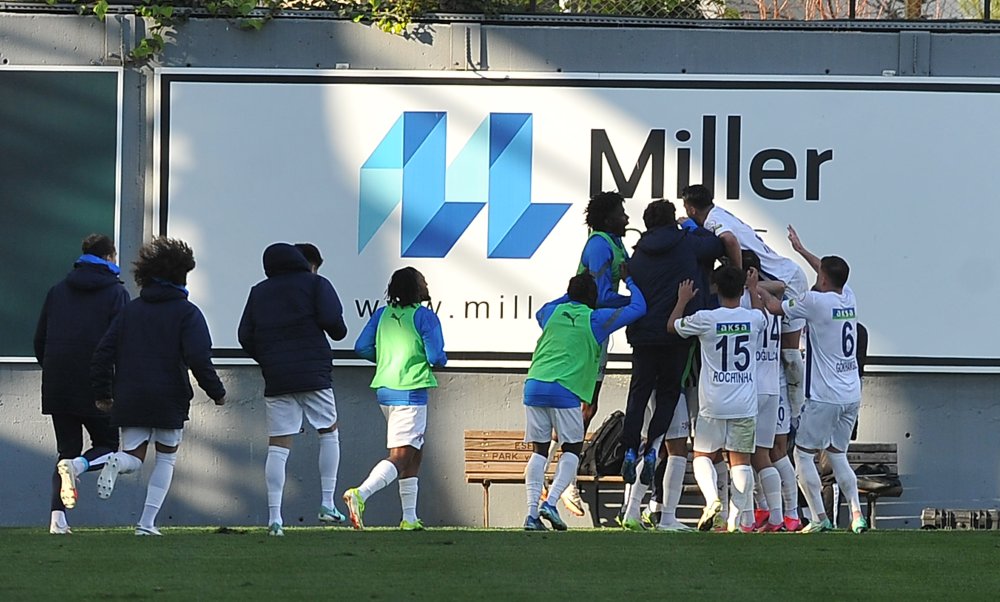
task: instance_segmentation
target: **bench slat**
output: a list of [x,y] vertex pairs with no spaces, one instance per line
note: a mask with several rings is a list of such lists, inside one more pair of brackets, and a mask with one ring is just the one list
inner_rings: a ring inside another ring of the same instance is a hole
[[847,460],[853,465],[866,463],[875,464],[879,463],[890,464],[896,464],[898,456],[896,452],[861,452],[847,451]]

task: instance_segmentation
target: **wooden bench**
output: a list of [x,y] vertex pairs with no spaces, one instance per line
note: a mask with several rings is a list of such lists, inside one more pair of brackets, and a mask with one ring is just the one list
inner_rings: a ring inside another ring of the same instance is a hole
[[[467,483],[477,483],[483,486],[484,527],[489,527],[490,509],[490,485],[500,483],[523,484],[525,467],[533,451],[533,444],[523,442],[524,430],[465,430],[464,436],[465,479]],[[863,443],[851,442],[847,455],[851,466],[856,472],[861,466],[872,467],[881,465],[885,470],[883,475],[898,476],[897,447],[896,443]],[[866,499],[869,519],[874,529],[876,520],[876,502],[881,497],[900,497],[903,487],[865,489],[865,477],[879,477],[878,473],[859,475],[859,494]],[[624,481],[620,475],[599,476],[577,475],[577,483],[593,483],[594,499],[595,508],[599,498],[600,483],[606,483],[622,485]],[[684,481],[683,496],[701,495],[693,475],[693,463],[689,456]],[[550,481],[553,476],[560,452],[557,451],[554,461],[548,464],[546,476]],[[587,440],[594,433],[587,433]]]
[[892,479],[898,479],[898,452],[896,443],[868,443],[852,442],[848,448],[847,455],[848,461],[858,477],[859,496],[867,501],[867,512],[871,528],[875,528],[877,519],[876,512],[877,499],[884,497],[898,497],[902,495],[903,488],[901,484],[888,487],[879,482],[880,477],[888,477]]

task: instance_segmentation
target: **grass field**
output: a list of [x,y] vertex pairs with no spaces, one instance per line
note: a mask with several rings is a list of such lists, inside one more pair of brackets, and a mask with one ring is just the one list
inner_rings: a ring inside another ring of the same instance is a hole
[[263,528],[237,529],[167,529],[161,538],[135,537],[130,529],[78,529],[70,536],[52,536],[38,529],[0,529],[0,600],[49,599],[73,600],[110,599],[231,599],[454,600],[477,599],[600,600],[634,596],[761,599],[996,599],[1000,586],[1000,533],[895,531],[870,532],[860,536],[848,533],[755,535],[632,533],[609,530],[581,530],[562,533],[529,533],[507,530],[434,529],[417,534],[392,530],[288,529],[284,538],[268,538]]

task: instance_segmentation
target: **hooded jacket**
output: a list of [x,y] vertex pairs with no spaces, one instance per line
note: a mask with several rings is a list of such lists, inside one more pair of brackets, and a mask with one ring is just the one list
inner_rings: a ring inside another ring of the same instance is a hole
[[334,340],[342,340],[347,334],[342,305],[334,288],[328,280],[310,271],[310,265],[298,249],[287,243],[277,243],[268,247],[263,253],[263,265],[267,279],[255,285],[251,290],[239,324],[238,337],[241,347],[260,365],[265,384],[265,397],[289,393],[321,390],[331,388],[331,350],[327,335]]
[[640,237],[628,266],[629,274],[645,296],[647,307],[646,315],[627,327],[627,337],[630,345],[663,345],[681,342],[680,337],[667,333],[667,321],[677,301],[678,284],[687,279],[693,280],[700,293],[687,306],[683,315],[689,315],[704,307],[708,292],[699,264],[722,256],[724,249],[720,240],[706,231],[694,232],[680,229],[674,225],[665,225],[648,230]]
[[97,399],[113,399],[111,419],[113,425],[170,429],[182,428],[189,415],[190,402],[193,396],[188,369],[208,396],[215,400],[224,398],[226,392],[211,362],[212,343],[206,321],[200,309],[187,299],[187,291],[171,284],[154,283],[143,287],[138,299],[129,302],[114,320],[95,351],[91,367],[91,380]]
[[34,341],[35,356],[42,369],[42,414],[103,415],[96,407],[89,376],[90,363],[94,350],[114,318],[129,300],[129,295],[116,274],[107,264],[76,262],[73,270],[61,281],[50,289],[46,297],[35,332]]

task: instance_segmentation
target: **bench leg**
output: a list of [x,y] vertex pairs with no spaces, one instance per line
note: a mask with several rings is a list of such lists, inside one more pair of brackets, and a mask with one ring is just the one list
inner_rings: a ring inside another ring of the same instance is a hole
[[869,521],[869,526],[872,530],[876,528],[876,504],[878,496],[871,494],[867,494],[867,506]]
[[484,497],[484,527],[489,529],[490,507],[490,502],[489,489],[491,485],[489,481],[483,481]]

